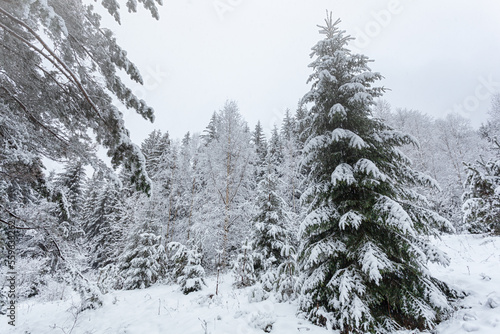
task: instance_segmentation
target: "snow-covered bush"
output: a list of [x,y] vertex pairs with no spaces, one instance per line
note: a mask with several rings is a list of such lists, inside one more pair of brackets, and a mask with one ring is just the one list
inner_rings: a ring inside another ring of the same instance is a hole
[[37,258],[31,258],[21,257],[16,260],[16,269],[17,273],[16,280],[16,293],[19,298],[29,298],[37,296],[45,289],[50,279],[46,272],[45,268],[47,267],[47,259]]
[[99,275],[97,281],[97,285],[103,294],[107,293],[113,289],[123,289],[124,279],[119,270],[118,266],[114,264],[110,264],[105,267],[99,270]]
[[256,311],[258,312],[253,312],[250,317],[250,323],[254,328],[259,329],[267,333],[269,333],[272,331],[273,325],[276,321],[276,316],[273,314],[266,312],[260,311]]
[[269,292],[268,292],[264,289],[262,285],[258,283],[248,289],[248,302],[251,303],[256,303],[261,302],[268,299],[269,297]]
[[103,303],[102,299],[102,295],[99,290],[96,284],[87,280],[83,278],[79,279],[78,278],[73,281],[74,288],[79,294],[81,299],[80,302],[80,306],[77,312],[81,312],[89,309],[92,310],[97,309],[101,307]]
[[261,273],[260,278],[259,280],[261,284],[263,289],[268,292],[273,292],[276,288],[277,279],[278,273],[277,268],[273,267],[271,261],[268,261],[268,264],[267,264],[263,267],[267,269]]

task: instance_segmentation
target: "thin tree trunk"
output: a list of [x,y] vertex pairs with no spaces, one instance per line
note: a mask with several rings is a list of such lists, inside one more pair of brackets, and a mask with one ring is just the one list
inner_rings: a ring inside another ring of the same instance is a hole
[[188,243],[190,239],[190,235],[192,220],[192,216],[194,204],[194,194],[195,188],[196,178],[193,178],[191,196],[191,200],[189,214],[188,222],[187,235],[187,239]]

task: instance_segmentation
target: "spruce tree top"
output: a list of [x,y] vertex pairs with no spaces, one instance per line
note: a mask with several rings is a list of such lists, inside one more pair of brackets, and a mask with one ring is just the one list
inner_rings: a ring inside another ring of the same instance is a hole
[[318,42],[312,49],[311,57],[317,57],[309,66],[313,68],[313,73],[309,78],[308,83],[313,82],[311,91],[303,97],[302,104],[315,103],[312,109],[312,113],[323,114],[322,118],[316,120],[326,124],[341,122],[345,119],[348,112],[367,113],[373,103],[373,99],[382,95],[384,89],[380,87],[372,87],[372,83],[383,78],[379,73],[371,71],[367,65],[369,61],[366,56],[352,53],[346,47],[351,37],[344,35],[345,31],[340,30],[337,26],[340,22],[340,19],[333,23],[331,13],[325,19],[326,26],[320,26],[320,34],[325,34],[326,38]]

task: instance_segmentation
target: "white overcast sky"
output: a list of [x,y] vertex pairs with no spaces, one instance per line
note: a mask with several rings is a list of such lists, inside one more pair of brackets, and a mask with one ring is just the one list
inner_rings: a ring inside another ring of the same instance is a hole
[[241,112],[251,128],[260,120],[268,132],[275,122],[280,124],[285,108],[295,112],[299,99],[309,90],[306,82],[311,70],[308,66],[311,47],[321,38],[316,25],[323,23],[326,9],[342,20],[341,28],[357,39],[351,43],[351,50],[365,54],[374,61],[371,65],[372,70],[380,72],[385,78],[381,84],[390,89],[383,97],[393,106],[420,110],[435,117],[441,117],[454,110],[471,119],[474,126],[484,122],[490,103],[491,93],[500,91],[500,0],[442,0],[438,1],[422,0],[345,0],[166,0],[160,10],[160,22],[146,16],[144,9],[138,14],[129,15],[122,7],[122,27],[112,23],[107,17],[104,24],[115,31],[120,45],[127,51],[131,60],[139,66],[146,82],[144,87],[136,87],[135,92],[156,109],[156,120],[153,125],[134,115],[132,111],[125,111],[125,118],[133,139],[139,144],[153,129],[167,131],[175,138],[181,138],[187,131],[200,132],[206,127],[213,112],[220,109],[228,99],[237,101]]

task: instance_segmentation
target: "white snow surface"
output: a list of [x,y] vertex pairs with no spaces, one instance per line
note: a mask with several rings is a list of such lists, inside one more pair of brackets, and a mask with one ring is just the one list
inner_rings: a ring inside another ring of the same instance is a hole
[[[66,291],[62,300],[46,301],[31,299],[19,302],[15,327],[8,325],[8,317],[0,316],[0,333],[43,334],[49,333],[98,334],[104,333],[117,334],[153,334],[157,333],[176,334],[251,334],[264,333],[265,326],[272,324],[271,333],[278,334],[306,333],[310,334],[327,333],[339,333],[315,326],[296,316],[297,302],[285,303],[277,303],[272,296],[262,302],[248,297],[254,288],[240,289],[232,288],[232,276],[228,274],[223,276],[219,296],[208,297],[215,292],[215,278],[211,277],[206,280],[208,285],[201,291],[186,295],[181,294],[178,285],[163,285],[159,284],[147,289],[128,291],[115,291],[105,295],[103,307],[97,310],[87,310],[77,316],[76,323],[71,311],[73,305],[77,305],[79,297]],[[438,325],[435,333],[444,334],[456,334],[474,332],[484,334],[500,334],[500,237],[480,235],[450,235],[431,242],[447,253],[451,259],[450,266],[444,267],[434,264],[428,264],[432,274],[455,288],[463,290],[469,295],[459,302],[460,308],[446,321]],[[403,331],[399,334],[408,334],[416,332]]]

